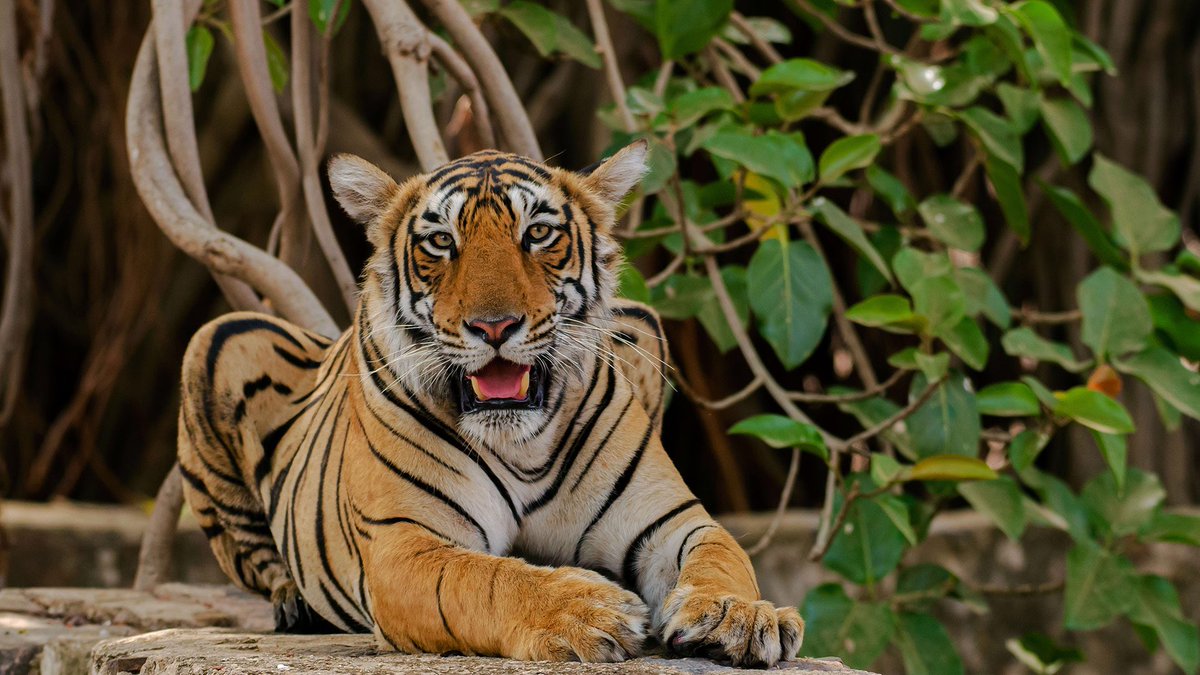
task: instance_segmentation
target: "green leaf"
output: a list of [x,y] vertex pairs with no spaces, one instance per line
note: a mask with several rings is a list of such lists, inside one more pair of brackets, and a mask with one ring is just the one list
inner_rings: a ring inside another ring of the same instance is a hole
[[1127,612],[1133,605],[1135,579],[1132,566],[1129,561],[1090,542],[1079,542],[1068,555],[1065,596],[1064,625],[1071,630],[1091,630],[1105,626],[1118,616]]
[[809,357],[824,335],[833,300],[831,275],[822,257],[806,242],[790,242],[786,245],[775,239],[769,239],[759,245],[748,266],[747,279],[752,309],[758,318],[760,332],[771,345],[779,359],[787,369],[795,368]]
[[[527,0],[515,0],[498,11],[525,35],[544,58],[558,52],[595,69],[601,68],[601,60],[590,38],[564,17],[548,9],[544,6]],[[688,4],[663,0],[659,5]]]
[[1051,437],[1032,429],[1026,429],[1015,436],[1009,444],[1008,451],[1010,461],[1014,469],[1020,474],[1033,465],[1037,457],[1045,447]]
[[966,457],[958,455],[940,455],[926,458],[919,461],[912,468],[909,475],[911,480],[930,481],[982,481],[995,480],[999,476],[986,463],[974,457]]
[[1067,98],[1059,99],[1042,99],[1040,103],[1041,114],[1048,133],[1064,165],[1073,165],[1086,156],[1093,143],[1093,134],[1091,124],[1087,114],[1074,100]]
[[830,184],[849,171],[869,166],[878,154],[882,147],[879,136],[875,134],[842,137],[829,145],[821,155],[819,162],[819,174],[822,184]]
[[898,482],[903,480],[906,468],[901,466],[895,459],[887,455],[880,453],[871,453],[870,475],[873,481],[879,485],[888,485],[894,481]]
[[912,333],[920,330],[926,323],[914,314],[908,299],[897,295],[884,294],[871,297],[846,310],[846,318],[862,325],[879,328],[898,333]]
[[829,453],[821,434],[814,426],[794,420],[788,417],[774,414],[761,414],[740,421],[729,429],[728,433],[738,435],[750,435],[760,439],[772,448],[799,448],[828,461]]
[[[1088,510],[1065,482],[1051,475],[1030,467],[1020,471],[1021,481],[1036,491],[1045,507],[1040,513],[1053,517],[1047,524],[1067,532],[1075,542],[1093,543],[1093,537],[1089,525]],[[1038,508],[1037,502],[1029,501],[1026,508],[1032,504],[1034,508]]]
[[[961,660],[946,630],[935,618],[927,614],[903,613],[900,617],[897,633],[894,642],[900,652],[907,675],[963,675],[964,669]],[[957,0],[946,0],[948,4]]]
[[1002,338],[1002,345],[1006,353],[1012,356],[1022,357],[1055,363],[1071,372],[1080,372],[1089,367],[1088,363],[1077,360],[1066,345],[1049,341],[1037,335],[1031,328],[1023,327],[1006,332]]
[[933,235],[948,246],[968,251],[978,251],[984,242],[985,232],[983,221],[977,210],[972,206],[947,195],[934,195],[922,201],[918,208],[921,217]]
[[958,485],[959,492],[978,512],[987,516],[1005,534],[1015,542],[1020,539],[1028,520],[1025,511],[1025,502],[1021,500],[1021,490],[1013,479],[1006,476],[1002,476],[995,479],[977,483],[962,483]]
[[895,619],[886,603],[856,602],[850,599],[839,584],[826,584],[810,590],[801,609],[806,621],[806,634],[801,654],[807,656],[839,655],[847,665],[853,668],[868,668],[886,648],[895,630]]
[[713,154],[736,162],[753,172],[776,180],[785,188],[792,188],[811,181],[814,173],[812,157],[806,146],[796,141],[794,137],[773,131],[761,136],[752,136],[745,132],[719,132],[703,143],[703,147]]
[[911,546],[916,546],[919,542],[919,538],[913,528],[908,507],[904,500],[895,495],[886,494],[877,496],[872,500],[878,504],[888,518]]
[[1129,270],[1129,263],[1125,255],[1113,242],[1103,227],[1074,192],[1066,188],[1052,186],[1039,180],[1039,184],[1055,207],[1080,234],[1100,262],[1122,271]]
[[[977,454],[981,425],[975,397],[967,379],[960,373],[955,372],[939,385],[930,398],[912,414],[905,423],[914,449],[918,457],[925,458],[941,455],[957,455],[973,457]],[[911,384],[909,394],[910,401],[918,395],[927,387],[927,378],[922,374],[916,374]]]
[[187,32],[185,40],[188,61],[189,87],[194,92],[198,90],[204,80],[209,59],[213,50],[214,40],[211,32],[207,27],[200,25],[194,25]]
[[1024,194],[1024,188],[1019,172],[1010,165],[992,156],[988,156],[985,162],[985,172],[992,186],[1006,222],[1024,244],[1028,244],[1031,231],[1027,205]]
[[706,46],[725,24],[733,8],[733,0],[658,0],[655,4],[655,32],[664,59],[676,59],[700,50]]
[[962,359],[965,364],[976,371],[982,370],[986,365],[989,353],[989,346],[985,336],[974,319],[965,316],[952,327],[939,330],[936,334],[949,349]]
[[1135,274],[1138,280],[1144,283],[1157,285],[1172,291],[1184,305],[1196,312],[1200,312],[1200,279],[1184,274],[1172,271],[1150,271],[1136,270]]
[[1078,649],[1060,646],[1047,636],[1038,633],[1024,635],[1021,639],[1010,639],[1005,642],[1006,647],[1018,660],[1036,673],[1042,673],[1049,674],[1056,673],[1069,663],[1079,662],[1083,660],[1083,654]]
[[1075,387],[1058,396],[1058,403],[1054,410],[1056,414],[1070,418],[1087,427],[1103,433],[1133,433],[1134,425],[1128,413],[1120,403],[1101,393],[1090,390],[1085,387]]
[[1000,99],[1006,113],[1017,133],[1023,135],[1029,131],[1037,121],[1040,113],[1039,108],[1039,97],[1037,92],[1016,86],[1006,82],[1002,82],[997,86],[996,93]]
[[923,278],[917,281],[910,289],[914,302],[914,309],[920,315],[928,319],[930,331],[935,335],[951,329],[965,317],[966,305],[964,294],[952,277],[946,275]]
[[1155,514],[1139,534],[1142,539],[1149,540],[1183,544],[1200,548],[1200,515],[1193,513],[1176,513],[1164,511],[1160,511]]
[[1031,37],[1038,52],[1063,85],[1070,83],[1072,66],[1071,47],[1071,36],[1072,32],[1055,7],[1044,0],[1029,0],[1016,6],[1015,14],[1024,29]]
[[1011,309],[1003,293],[987,273],[981,269],[973,266],[954,269],[954,277],[964,294],[967,315],[973,317],[982,314],[997,327],[1007,329],[1011,323]]
[[[308,0],[308,16],[320,33],[324,34],[328,27],[329,22],[332,17],[334,22],[333,28],[334,32],[340,29],[348,17],[351,0]],[[332,16],[335,8],[337,3],[337,17]]]
[[962,25],[979,27],[994,23],[998,17],[997,11],[982,0],[942,0],[940,20],[955,25]]
[[1020,490],[1015,481],[1006,476],[1001,476],[994,480],[981,482],[959,484],[957,488],[960,494],[978,511],[986,515],[1013,541],[1019,540],[1028,522]]
[[749,91],[752,96],[760,96],[776,93],[786,93],[794,91],[815,92],[828,92],[845,85],[854,79],[854,72],[843,71],[810,59],[798,58],[784,61],[770,67],[763,72],[757,81],[752,84]]
[[977,402],[980,413],[986,415],[1012,417],[1035,416],[1039,414],[1041,409],[1037,397],[1026,384],[1019,382],[1004,382],[994,384],[986,387],[977,393]]
[[[890,282],[894,280],[891,271],[886,262],[880,254],[867,238],[858,222],[852,218],[832,202],[823,197],[818,197],[811,202],[812,209],[823,223],[867,260]],[[828,152],[827,150],[820,161],[824,162]]]
[[[877,424],[897,413],[900,408],[894,402],[882,397],[875,397],[864,400],[838,403],[837,406],[841,411],[854,416],[861,426],[867,428]],[[896,446],[904,456],[912,459],[916,458],[910,439],[905,429],[898,429],[894,426],[881,434],[882,438]],[[843,387],[831,387],[829,392],[841,394],[850,393],[854,391]]]
[[900,216],[911,211],[917,206],[910,192],[900,179],[877,164],[873,164],[866,169],[866,177],[869,184],[876,193],[886,201],[889,207],[895,215]]
[[[737,346],[737,342],[714,293],[709,300],[705,301],[695,316],[721,352],[726,353]],[[733,301],[740,322],[743,327],[748,325],[750,312],[745,268],[738,265],[725,265],[720,269],[721,276],[727,291]]]
[[1115,230],[1120,237],[1120,243],[1136,257],[1144,253],[1170,250],[1180,239],[1180,222],[1177,216],[1163,206],[1151,186],[1143,179],[1097,153],[1088,180],[1091,187],[1104,198],[1111,211]]
[[1082,313],[1082,342],[1089,346],[1099,359],[1142,350],[1154,329],[1148,305],[1135,284],[1110,268],[1101,268],[1084,279],[1077,288],[1077,300]]
[[916,367],[925,377],[927,381],[934,381],[942,378],[948,371],[950,359],[949,354],[943,353],[930,355],[918,351],[913,354],[914,363]]
[[277,93],[282,92],[287,85],[289,77],[289,69],[288,58],[286,54],[270,34],[265,29],[262,34],[266,51],[267,62],[269,74],[273,87]]
[[705,116],[715,111],[732,109],[735,103],[731,95],[725,89],[717,87],[705,87],[681,94],[672,100],[668,108],[668,112],[678,128],[683,128],[692,126]]
[[[907,542],[905,537],[897,528],[881,506],[874,501],[860,499],[850,505],[845,522],[837,532],[823,560],[826,567],[855,583],[872,586],[892,571],[898,564],[902,556]],[[841,496],[837,500],[840,509]]]
[[925,610],[932,606],[932,600],[946,597],[957,588],[960,582],[956,576],[940,565],[926,563],[904,568],[898,574],[895,594],[892,600],[908,608]]
[[668,319],[683,320],[694,317],[708,304],[715,302],[710,283],[707,278],[693,275],[677,275],[670,276],[662,285],[651,291],[652,305],[659,314]]
[[1152,574],[1137,578],[1137,591],[1129,615],[1131,621],[1152,628],[1159,641],[1172,660],[1186,673],[1195,673],[1200,666],[1200,630],[1184,616],[1176,589],[1167,579]]
[[1009,121],[982,107],[973,107],[958,113],[960,118],[982,143],[990,155],[1008,164],[1019,173],[1024,169],[1024,155],[1020,137]]
[[908,246],[902,248],[893,256],[892,267],[901,285],[911,293],[914,287],[922,280],[929,277],[953,275],[954,268],[947,254],[941,253],[927,253]]
[[643,276],[639,270],[631,265],[627,264],[621,268],[619,279],[619,296],[628,299],[648,304],[650,300],[650,291]]
[[1149,524],[1167,495],[1157,476],[1131,467],[1127,473],[1124,489],[1119,489],[1113,475],[1107,472],[1098,475],[1086,484],[1081,492],[1082,501],[1089,511],[1091,520],[1098,530],[1120,536],[1134,534]]
[[1128,453],[1126,440],[1124,436],[1112,434],[1108,434],[1092,431],[1092,436],[1111,471],[1118,492],[1123,492],[1127,470],[1127,457]]
[[1200,361],[1200,318],[1191,318],[1178,298],[1167,294],[1160,294],[1148,298],[1155,327],[1159,338],[1170,348],[1191,361]]
[[1116,362],[1116,367],[1123,372],[1133,375],[1142,381],[1161,397],[1193,418],[1200,419],[1200,375],[1183,366],[1178,357],[1165,349],[1158,347],[1153,347]]

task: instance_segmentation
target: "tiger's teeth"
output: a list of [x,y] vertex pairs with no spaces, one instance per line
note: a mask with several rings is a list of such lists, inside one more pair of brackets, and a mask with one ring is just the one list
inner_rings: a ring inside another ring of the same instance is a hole
[[481,401],[490,399],[489,397],[482,392],[478,384],[477,379],[473,376],[469,377],[473,391],[477,399]]
[[522,376],[520,388],[517,395],[518,400],[526,398],[529,389],[530,379],[530,371],[526,370]]

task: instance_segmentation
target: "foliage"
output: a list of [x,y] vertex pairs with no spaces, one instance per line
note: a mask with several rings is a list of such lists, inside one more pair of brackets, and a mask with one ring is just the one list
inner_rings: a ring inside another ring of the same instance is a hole
[[[1127,467],[1126,437],[1135,425],[1119,397],[1125,378],[1142,380],[1155,394],[1164,425],[1200,415],[1200,384],[1192,335],[1200,326],[1200,280],[1194,258],[1180,249],[1180,223],[1144,180],[1094,151],[1089,115],[1094,78],[1115,74],[1109,55],[1078,33],[1053,2],[980,0],[792,0],[786,4],[802,23],[878,53],[876,72],[854,72],[808,58],[782,58],[776,53],[793,42],[789,29],[772,19],[741,16],[727,0],[611,1],[654,35],[669,67],[638,79],[602,117],[614,130],[614,147],[637,135],[653,146],[653,168],[623,235],[638,268],[660,270],[646,279],[630,267],[622,283],[670,318],[698,318],[719,350],[738,349],[784,413],[752,416],[731,428],[779,448],[797,447],[822,459],[835,475],[813,556],[848,582],[813,588],[803,606],[810,630],[804,654],[842,654],[851,665],[867,667],[891,645],[912,673],[961,673],[964,667],[930,608],[935,600],[980,603],[971,583],[938,566],[903,566],[904,552],[921,543],[937,510],[966,503],[1015,540],[1031,525],[1060,528],[1074,540],[1064,579],[1045,590],[1064,593],[1064,628],[1093,631],[1124,616],[1153,649],[1160,646],[1189,674],[1200,665],[1200,640],[1169,581],[1137,571],[1125,553],[1134,542],[1200,543],[1200,519],[1168,511],[1158,477]],[[1017,309],[981,263],[980,251],[1011,239],[1027,245],[1035,233],[1026,205],[1041,192],[1092,251],[1098,268],[1076,286],[1078,308],[1055,313]],[[864,390],[833,392],[826,398],[856,419],[862,432],[838,439],[787,402],[779,382],[811,360],[826,358],[830,332],[849,349]],[[1077,493],[1037,466],[1039,455],[1056,434],[1072,425],[1089,428],[1109,469]],[[967,157],[954,184],[916,195],[897,170],[896,145],[919,134]],[[1081,655],[1040,635],[1010,640],[1013,656],[1040,672],[1053,672]],[[1041,181],[1030,169],[1029,149],[1044,137],[1064,169],[1062,182],[1085,175],[1089,192]],[[878,382],[862,340],[894,347],[886,363],[911,381],[905,402]],[[835,266],[834,239],[859,259],[852,275]],[[1058,340],[1061,324],[1077,325],[1085,354]],[[1041,379],[1053,367],[1077,383],[1056,392]],[[1008,359],[1018,360],[1024,375],[1008,378],[989,376]],[[915,36],[904,51],[892,46],[879,26],[883,20],[890,36]],[[619,108],[630,111],[636,125],[624,124]],[[856,121],[842,115],[845,109],[862,111]]]
[[[983,603],[976,585],[936,565],[904,565],[906,551],[921,545],[938,510],[962,504],[981,512],[1014,541],[1031,525],[1061,529],[1073,540],[1063,581],[1049,580],[1042,590],[1063,593],[1062,626],[1069,631],[1096,630],[1125,617],[1151,650],[1161,648],[1187,673],[1200,669],[1200,636],[1168,580],[1138,571],[1127,554],[1133,544],[1157,541],[1200,547],[1200,518],[1166,510],[1159,477],[1128,467],[1127,437],[1136,425],[1119,396],[1131,377],[1153,391],[1163,425],[1175,425],[1183,414],[1200,420],[1200,260],[1180,247],[1181,225],[1146,181],[1095,151],[1089,115],[1095,78],[1116,75],[1111,59],[1048,0],[788,0],[796,22],[876,54],[875,66],[860,73],[812,59],[780,57],[794,43],[791,29],[773,18],[741,16],[731,0],[609,0],[656,41],[665,67],[636,79],[600,117],[613,131],[613,148],[639,136],[651,141],[651,170],[621,232],[635,265],[622,272],[621,293],[651,303],[668,319],[697,319],[720,352],[738,351],[756,378],[741,399],[765,389],[781,413],[751,416],[730,428],[778,448],[797,448],[823,461],[832,476],[813,557],[846,581],[811,589],[801,610],[809,623],[805,654],[842,656],[852,666],[867,667],[890,647],[912,673],[962,673],[963,664],[931,609],[935,602]],[[1051,313],[1018,308],[981,262],[983,252],[1036,240],[1028,204],[1044,196],[1092,252],[1097,269],[1076,285],[1076,308]],[[498,17],[516,27],[543,56],[563,56],[596,68],[602,62],[588,34],[545,5],[523,1],[477,0],[464,3],[476,18]],[[1054,436],[1074,425],[1088,429],[1108,469],[1076,492],[1037,465]],[[828,345],[849,351],[861,388],[806,396],[779,384],[812,361],[826,358]],[[965,157],[953,183],[932,189],[904,175],[897,149],[917,135],[941,149],[941,157]],[[1007,642],[1015,658],[1037,672],[1051,673],[1082,656],[1045,636],[1027,635]],[[835,404],[860,430],[842,439],[813,423],[792,401]],[[191,87],[199,87],[214,40],[206,27],[188,32]],[[1033,147],[1048,144],[1063,170],[1053,182],[1031,168]],[[280,90],[286,85],[287,59],[267,36],[272,78]],[[332,13],[350,5],[311,0],[310,17],[324,33]],[[1062,325],[1077,329],[1083,353],[1062,341]],[[856,259],[848,271],[833,253],[844,250]],[[888,354],[867,353],[863,341],[888,346]],[[885,363],[895,374],[881,379],[874,371]]]

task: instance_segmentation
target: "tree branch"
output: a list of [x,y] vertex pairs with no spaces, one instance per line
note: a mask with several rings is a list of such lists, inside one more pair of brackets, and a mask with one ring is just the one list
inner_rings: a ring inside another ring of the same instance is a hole
[[392,68],[397,87],[408,134],[423,170],[427,171],[446,163],[448,159],[439,128],[433,115],[428,78],[428,62],[432,49],[428,32],[405,2],[390,0],[363,0],[377,29],[380,42]]
[[636,128],[636,124],[625,100],[625,90],[615,52],[604,13],[604,8],[600,0],[586,0],[587,7],[596,43],[596,50],[602,58],[604,65],[604,71],[609,89],[626,132],[633,132]]
[[176,175],[167,154],[157,78],[157,66],[152,35],[147,35],[139,52],[132,76],[126,116],[126,132],[132,177],[138,192],[154,220],[176,246],[211,269],[241,279],[261,293],[284,318],[331,338],[340,332],[328,313],[294,270],[264,251],[230,234],[209,226],[188,199]]
[[[544,158],[529,119],[511,81],[491,46],[483,36],[466,11],[456,0],[421,0],[446,29],[468,63],[477,75],[487,101],[496,116],[501,135],[513,151],[536,160]],[[371,4],[377,5],[384,4],[382,0],[372,0]],[[386,4],[402,4],[397,1]]]
[[0,100],[3,106],[3,123],[6,172],[8,179],[8,256],[0,318],[0,379],[3,383],[0,392],[0,426],[4,425],[13,413],[23,374],[26,343],[33,318],[33,292],[34,215],[32,169],[32,156],[16,29],[17,20],[15,0],[0,0]]
[[[352,313],[357,303],[357,279],[351,271],[334,233],[326,207],[318,173],[320,149],[316,146],[322,133],[314,127],[314,83],[312,79],[313,58],[324,59],[324,54],[311,46],[315,28],[306,12],[296,11],[291,14],[291,52],[293,113],[294,129],[299,157],[303,197],[316,239],[330,269],[348,312]],[[336,7],[330,19],[331,24],[336,21]],[[322,101],[321,107],[327,111],[327,101]]]

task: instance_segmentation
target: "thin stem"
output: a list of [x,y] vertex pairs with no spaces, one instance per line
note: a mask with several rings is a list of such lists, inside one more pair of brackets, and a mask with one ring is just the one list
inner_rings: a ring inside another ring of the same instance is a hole
[[741,13],[735,11],[730,14],[730,23],[747,38],[759,53],[768,61],[773,64],[782,62],[783,58],[775,48],[769,43],[761,38]]
[[788,507],[798,473],[798,469],[800,454],[799,448],[792,448],[789,468],[776,510],[767,529],[759,540],[753,545],[746,549],[746,553],[751,556],[755,555],[766,549],[770,544],[781,523],[782,518]]
[[885,392],[900,381],[908,371],[896,370],[884,381],[858,392],[838,395],[822,394],[813,394],[801,392],[793,392],[788,395],[792,400],[805,403],[818,404],[833,404],[855,402],[875,397]]
[[596,51],[601,57],[604,64],[604,70],[608,86],[626,132],[633,132],[636,128],[636,123],[625,99],[625,89],[620,72],[615,51],[604,14],[604,8],[600,0],[587,0],[587,7],[596,43]]

